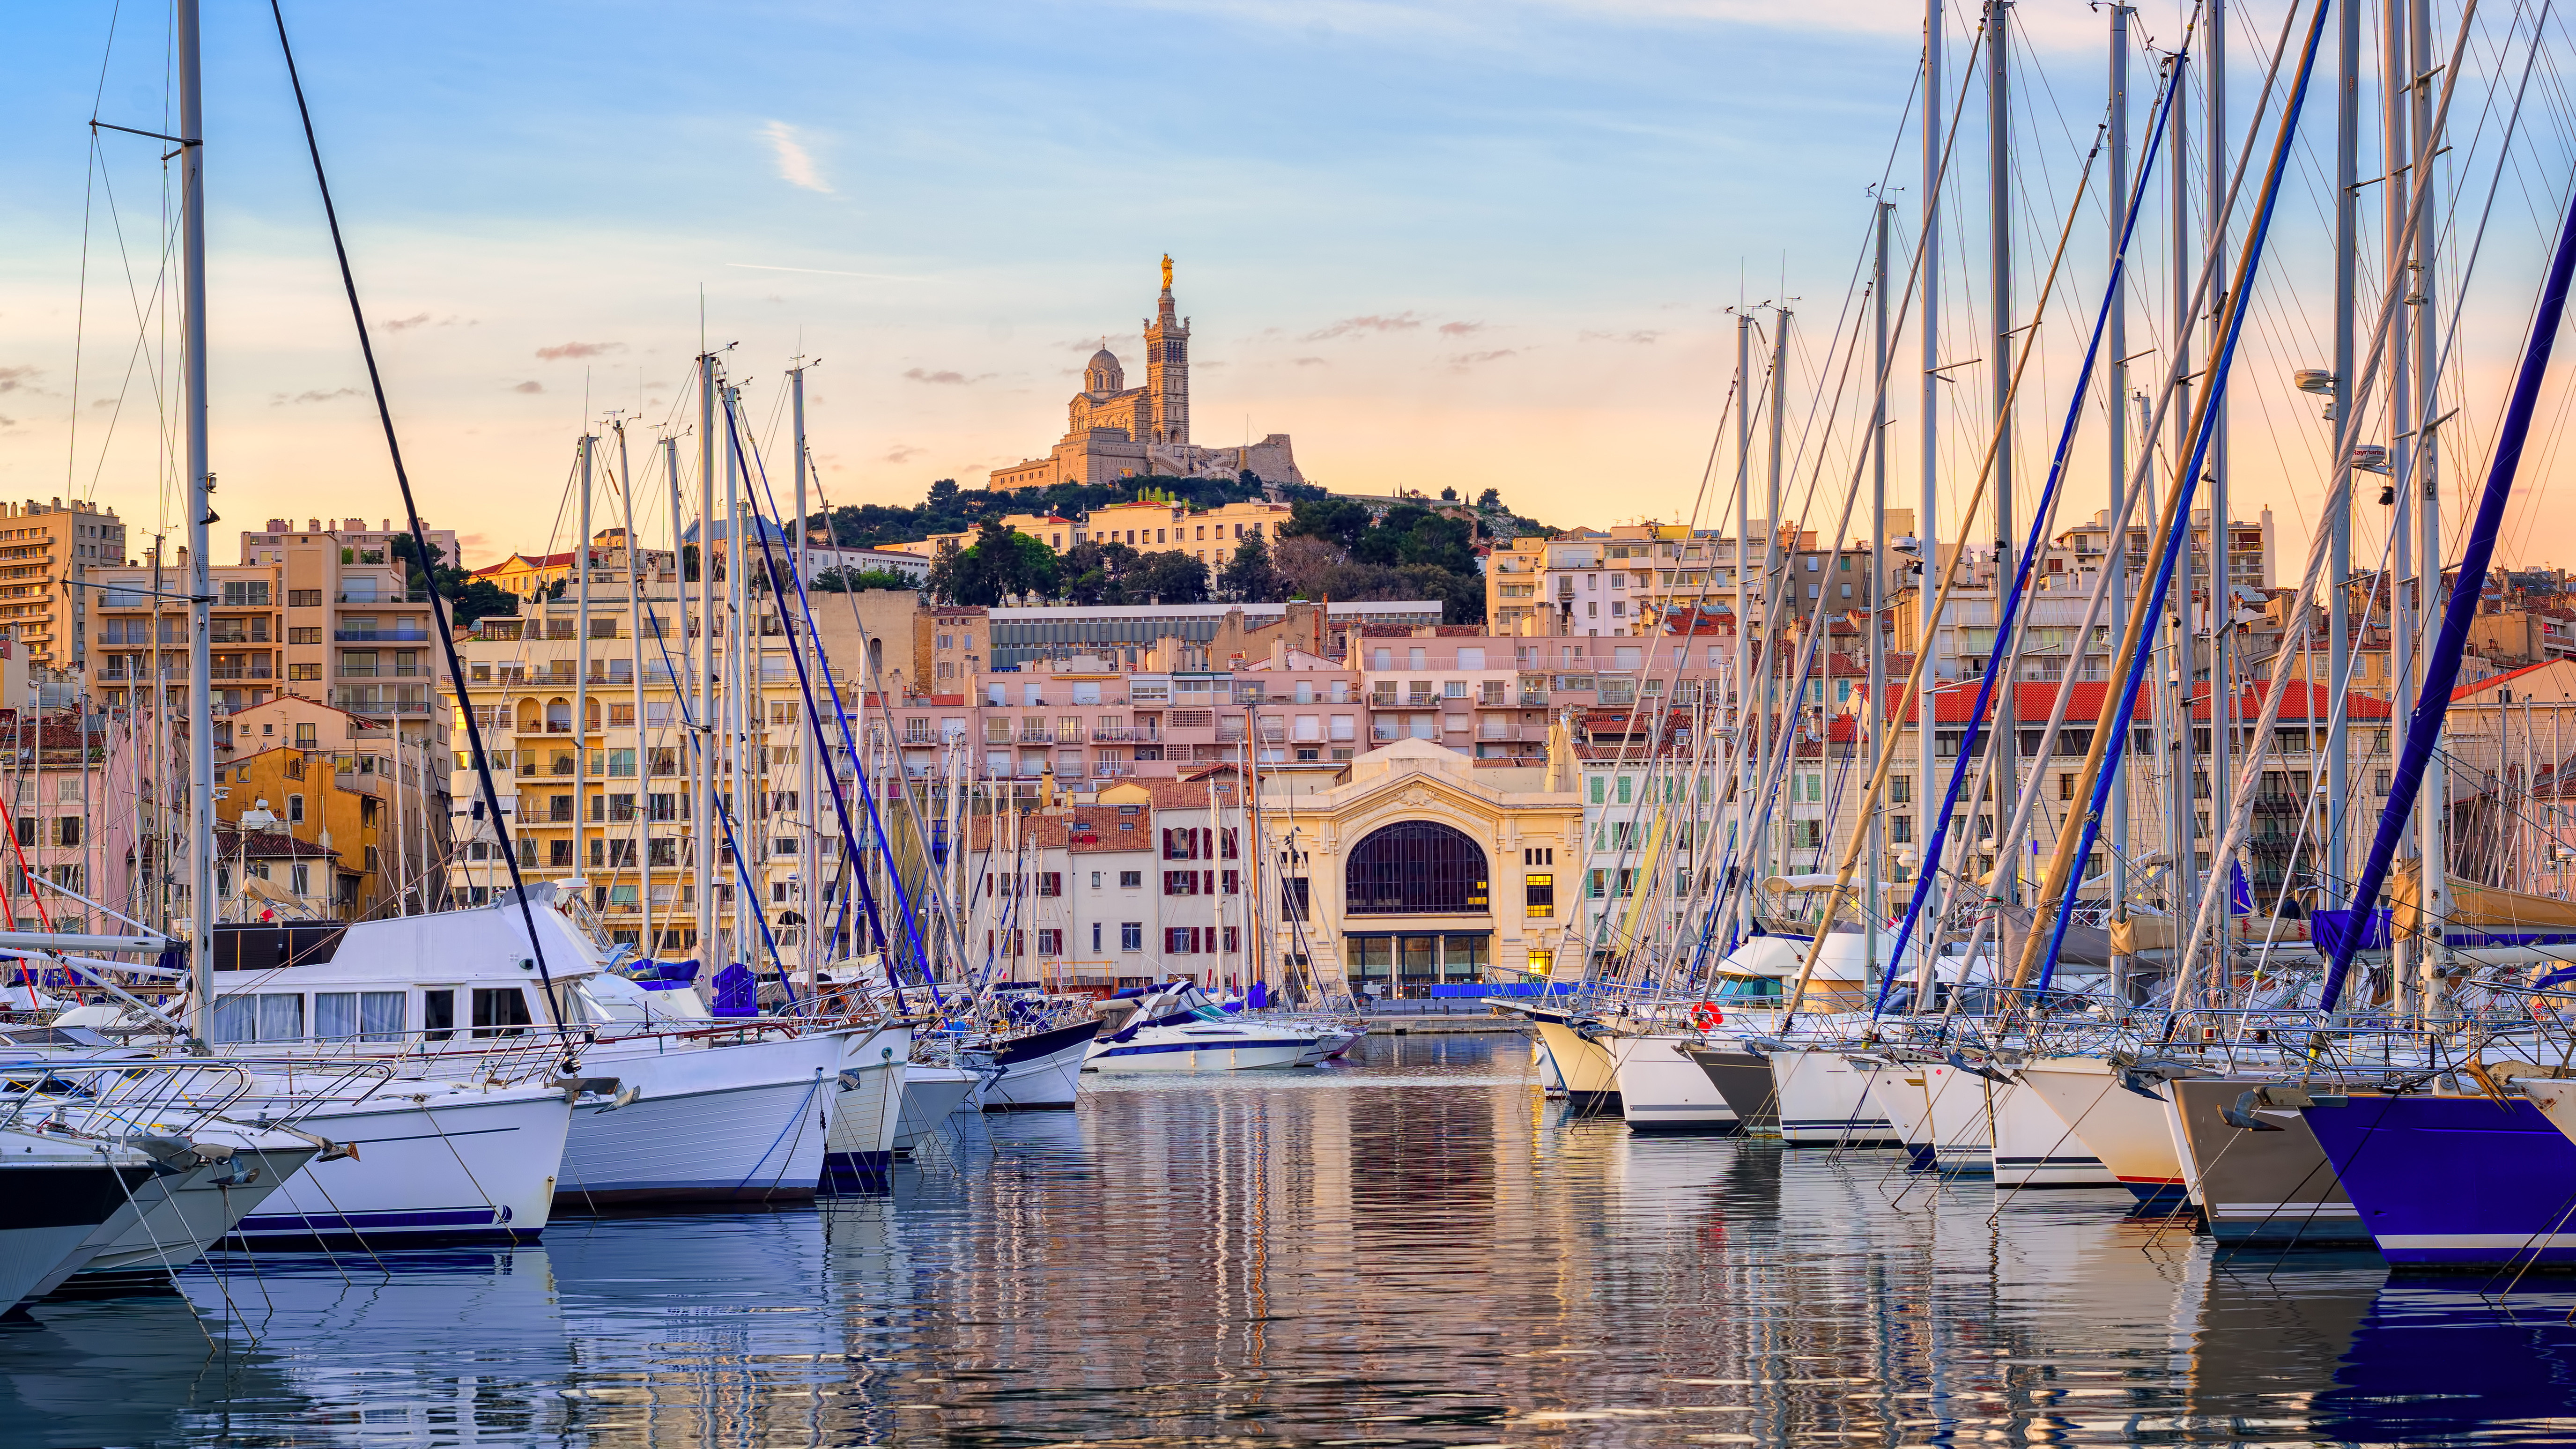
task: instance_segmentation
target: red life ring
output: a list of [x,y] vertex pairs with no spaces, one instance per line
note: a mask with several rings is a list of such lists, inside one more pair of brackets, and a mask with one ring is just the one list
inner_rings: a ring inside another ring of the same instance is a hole
[[1704,1001],[1692,1007],[1691,1018],[1693,1026],[1698,1030],[1707,1031],[1721,1024],[1724,1020],[1722,1011],[1713,1003]]

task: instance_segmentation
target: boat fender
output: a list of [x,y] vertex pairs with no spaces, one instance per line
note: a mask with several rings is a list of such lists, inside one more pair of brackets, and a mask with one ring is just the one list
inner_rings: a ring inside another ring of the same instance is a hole
[[1712,1002],[1703,1001],[1692,1007],[1691,1020],[1695,1029],[1705,1032],[1722,1024],[1724,1020],[1723,1012]]
[[2286,1130],[2277,1124],[2265,1121],[2255,1115],[2254,1109],[2262,1094],[2259,1090],[2249,1090],[2240,1095],[2233,1106],[2221,1109],[2222,1119],[2229,1125],[2242,1130],[2265,1132],[2276,1132]]

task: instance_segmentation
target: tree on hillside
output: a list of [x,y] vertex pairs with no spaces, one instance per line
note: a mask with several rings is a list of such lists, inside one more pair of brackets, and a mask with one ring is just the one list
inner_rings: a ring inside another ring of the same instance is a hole
[[1319,539],[1346,551],[1354,549],[1372,528],[1374,521],[1368,506],[1356,500],[1326,497],[1318,499],[1301,499],[1293,505],[1290,520],[1279,529],[1283,537],[1306,537]]
[[456,625],[469,625],[484,617],[516,615],[519,598],[490,581],[475,579],[467,570],[444,563],[444,550],[434,543],[429,543],[429,566],[425,571],[419,564],[409,535],[397,535],[389,541],[390,556],[405,565],[407,590],[418,595],[434,587],[440,595],[451,601],[450,620]]
[[892,569],[831,568],[818,571],[810,581],[809,590],[813,592],[857,592],[886,589],[911,591],[920,587],[911,575]]
[[1208,566],[1184,551],[1162,551],[1141,555],[1129,583],[1131,603],[1194,604],[1210,602]]
[[1269,548],[1261,533],[1256,531],[1247,535],[1239,544],[1234,557],[1221,571],[1219,587],[1230,599],[1248,602],[1280,602],[1284,597],[1281,591],[1283,580],[1273,565]]
[[997,519],[986,519],[978,528],[975,541],[970,547],[945,549],[930,571],[927,590],[933,597],[956,604],[994,606],[1005,596],[1029,593],[1051,597],[1058,591],[1059,558],[1044,542],[1007,528]]

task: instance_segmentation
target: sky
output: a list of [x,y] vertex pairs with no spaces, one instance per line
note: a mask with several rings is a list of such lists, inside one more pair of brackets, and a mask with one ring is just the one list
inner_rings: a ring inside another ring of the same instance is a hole
[[[1105,339],[1136,381],[1163,254],[1194,333],[1193,428],[1203,444],[1289,433],[1309,479],[1341,492],[1498,488],[1515,510],[1564,527],[1733,510],[1701,485],[1732,429],[1735,305],[1793,298],[1786,512],[1831,519],[1856,468],[1847,421],[1868,389],[1840,352],[1877,185],[1890,176],[1904,271],[1923,187],[1910,115],[1919,58],[1920,8],[1852,0],[1785,6],[1714,0],[880,4],[285,6],[410,472],[432,524],[458,529],[470,564],[563,544],[574,439],[616,411],[629,419],[644,524],[667,517],[648,442],[694,421],[686,374],[702,339],[722,349],[769,456],[783,461],[783,371],[808,357],[810,438],[828,501],[912,503],[939,477],[966,485],[1052,446],[1086,356]],[[167,13],[78,0],[0,18],[0,490],[0,498],[94,497],[145,531],[173,524],[164,172],[157,142],[89,131],[89,120],[169,131]],[[391,517],[399,507],[266,6],[210,0],[205,19],[217,557],[265,517]],[[2233,432],[2238,514],[2278,506],[2292,566],[2317,498],[2323,426],[2286,378],[2321,363],[2326,154],[2312,133],[2280,210],[2279,264]],[[2018,306],[2031,305],[2103,102],[2102,14],[2074,0],[2019,6]],[[2556,111],[2525,126],[2529,165],[2464,304],[2456,369],[2473,419],[2517,346],[2567,150]],[[1945,474],[1970,472],[1983,431],[1982,282],[1981,91],[1971,96],[1942,313],[1956,340]],[[2097,201],[2042,329],[2018,455],[2032,494],[2105,271]],[[2245,15],[2231,92],[2240,130],[2281,9]],[[2576,559],[2537,485],[2507,555]],[[1918,342],[1893,399],[1897,500],[1910,502]],[[2069,511],[2099,506],[2099,441],[2071,467]],[[2170,44],[2180,13],[2169,3],[2141,14],[2141,36]],[[2499,26],[2479,84],[2520,64]],[[2139,278],[2141,312],[2161,308],[2162,280]]]

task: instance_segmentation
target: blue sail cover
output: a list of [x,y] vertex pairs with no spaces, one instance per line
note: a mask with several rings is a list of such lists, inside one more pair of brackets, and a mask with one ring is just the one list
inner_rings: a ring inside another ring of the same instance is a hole
[[758,1014],[756,983],[750,968],[735,962],[717,971],[712,979],[713,999],[710,1009],[713,1015],[721,1017],[744,1017]]

